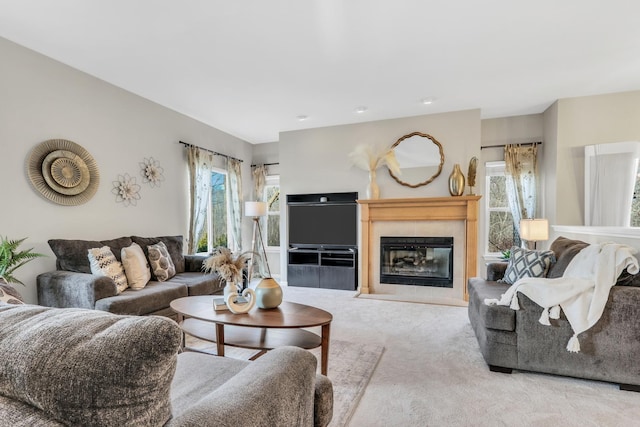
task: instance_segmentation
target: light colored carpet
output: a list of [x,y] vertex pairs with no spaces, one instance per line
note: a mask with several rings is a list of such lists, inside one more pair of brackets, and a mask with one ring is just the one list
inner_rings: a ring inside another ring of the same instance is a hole
[[[384,350],[383,346],[373,343],[359,343],[330,339],[328,376],[332,381],[334,392],[334,411],[330,427],[341,427],[347,425],[364,391]],[[225,346],[225,356],[248,361],[257,351]],[[187,346],[213,354],[217,352],[214,344],[191,337],[187,337]],[[310,350],[320,361],[320,348]],[[318,363],[318,373],[320,368]]]
[[[385,347],[375,344],[364,344],[332,339],[330,343],[328,375],[332,382],[334,391],[334,406],[333,417],[329,427],[341,427],[347,425],[358,404],[383,353]],[[320,349],[311,350],[320,361]]]
[[332,340],[367,343],[384,346],[385,350],[348,425],[353,427],[402,426],[525,426],[558,425],[563,427],[582,426],[640,426],[640,393],[621,391],[614,384],[517,371],[510,375],[490,372],[481,355],[467,316],[467,307],[459,307],[354,298],[355,292],[304,288],[284,287],[285,300],[313,305],[333,313]]

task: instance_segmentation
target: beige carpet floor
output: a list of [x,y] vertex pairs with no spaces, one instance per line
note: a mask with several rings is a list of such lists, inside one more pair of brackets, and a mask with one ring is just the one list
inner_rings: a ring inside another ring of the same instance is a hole
[[[385,348],[375,343],[358,343],[333,339],[330,341],[328,375],[332,381],[334,390],[334,408],[333,417],[329,427],[342,427],[347,425],[371,377]],[[192,337],[187,337],[187,346],[212,354],[216,354],[215,344]],[[237,348],[226,346],[225,351],[225,356],[244,360],[248,360],[258,352],[253,350]],[[320,348],[310,350],[320,361]],[[318,363],[318,372],[320,372],[320,367]]]
[[332,340],[370,344],[384,347],[384,351],[348,425],[353,427],[400,426],[594,426],[640,426],[640,393],[620,391],[614,384],[517,371],[510,375],[490,372],[483,361],[467,316],[466,307],[458,307],[354,298],[355,292],[304,288],[284,287],[285,299],[317,306],[333,313]]

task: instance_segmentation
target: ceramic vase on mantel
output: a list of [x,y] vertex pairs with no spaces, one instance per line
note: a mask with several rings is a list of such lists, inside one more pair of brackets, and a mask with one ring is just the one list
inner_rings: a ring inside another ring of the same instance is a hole
[[256,304],[260,309],[270,309],[275,308],[281,304],[283,299],[283,291],[279,284],[272,278],[263,278],[255,288]]
[[369,172],[369,183],[366,190],[366,195],[368,199],[379,199],[379,187],[376,180],[376,170],[374,169]]
[[452,196],[461,196],[464,194],[465,186],[465,178],[464,174],[460,171],[460,165],[456,163],[452,172],[449,177],[449,191]]

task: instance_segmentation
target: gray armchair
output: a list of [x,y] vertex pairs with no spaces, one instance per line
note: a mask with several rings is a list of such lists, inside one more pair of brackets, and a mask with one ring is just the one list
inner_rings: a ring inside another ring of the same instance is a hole
[[121,316],[93,310],[77,309],[59,309],[28,305],[0,306],[0,324],[9,326],[0,329],[0,356],[4,369],[0,370],[0,424],[17,427],[38,425],[55,427],[64,425],[107,426],[133,425],[179,427],[198,426],[326,426],[332,418],[333,392],[330,379],[317,373],[317,360],[310,352],[294,347],[278,348],[252,362],[191,352],[179,353],[182,333],[176,322],[160,317]]

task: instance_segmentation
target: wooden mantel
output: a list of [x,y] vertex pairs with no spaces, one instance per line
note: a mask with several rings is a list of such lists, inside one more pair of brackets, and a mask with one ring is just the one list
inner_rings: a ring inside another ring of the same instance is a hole
[[461,196],[457,197],[415,198],[391,199],[359,200],[361,225],[360,266],[361,281],[360,292],[366,294],[371,292],[373,274],[371,270],[373,265],[369,260],[374,244],[378,246],[379,242],[373,242],[373,223],[379,221],[418,221],[459,220],[465,222],[465,267],[463,291],[464,300],[468,301],[467,284],[468,278],[477,275],[478,213],[480,196]]

